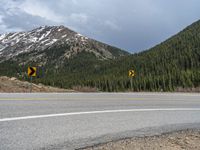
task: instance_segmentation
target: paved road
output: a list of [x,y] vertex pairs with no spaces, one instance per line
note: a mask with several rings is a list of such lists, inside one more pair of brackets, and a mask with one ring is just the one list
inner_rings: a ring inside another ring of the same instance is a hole
[[121,139],[126,137],[150,135],[188,128],[200,128],[200,94],[169,94],[143,93],[109,94],[101,93],[95,94],[90,93],[86,94],[0,94],[0,150],[20,150],[61,149],[76,149],[113,140]]

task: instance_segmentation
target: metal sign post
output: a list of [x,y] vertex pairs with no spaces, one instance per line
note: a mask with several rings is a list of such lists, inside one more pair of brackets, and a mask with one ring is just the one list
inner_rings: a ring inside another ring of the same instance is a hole
[[30,93],[32,93],[32,75],[30,78]]
[[132,78],[130,78],[131,90],[132,92],[133,90],[133,82]]
[[133,70],[129,70],[128,75],[130,78],[131,91],[133,91],[133,77],[135,77],[135,71]]
[[28,67],[28,75],[30,78],[30,93],[32,93],[32,77],[35,77],[36,75],[36,69],[37,71],[36,67]]

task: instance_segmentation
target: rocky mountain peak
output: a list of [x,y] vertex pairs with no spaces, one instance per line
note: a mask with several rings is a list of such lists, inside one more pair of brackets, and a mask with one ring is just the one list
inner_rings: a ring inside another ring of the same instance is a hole
[[[62,58],[69,58],[83,51],[84,51],[95,54],[97,58],[104,59],[111,59],[119,55],[123,55],[126,53],[116,48],[115,47],[113,52],[111,51],[112,47],[106,44],[104,44],[100,42],[98,42],[71,30],[63,26],[41,26],[30,31],[24,32],[17,32],[5,34],[0,35],[0,62],[11,59],[14,59],[22,54],[26,54],[35,53],[34,56],[35,56],[43,51],[54,48],[55,47],[61,47],[65,46],[66,48],[65,52],[63,54]],[[45,55],[44,53],[43,56]]]

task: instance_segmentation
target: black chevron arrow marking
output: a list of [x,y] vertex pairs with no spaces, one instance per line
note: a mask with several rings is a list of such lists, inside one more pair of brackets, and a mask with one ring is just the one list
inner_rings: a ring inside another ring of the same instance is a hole
[[31,66],[30,69],[31,71],[29,75],[31,76],[36,73],[35,72],[35,71]]

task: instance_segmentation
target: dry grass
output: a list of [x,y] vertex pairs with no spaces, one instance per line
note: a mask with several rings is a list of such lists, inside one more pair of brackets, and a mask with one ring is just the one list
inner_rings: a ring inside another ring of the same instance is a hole
[[98,92],[98,89],[97,88],[87,87],[78,86],[74,86],[72,89],[75,91],[82,92]]
[[199,94],[200,90],[200,87],[192,88],[185,88],[179,87],[174,91],[179,92],[198,92]]

